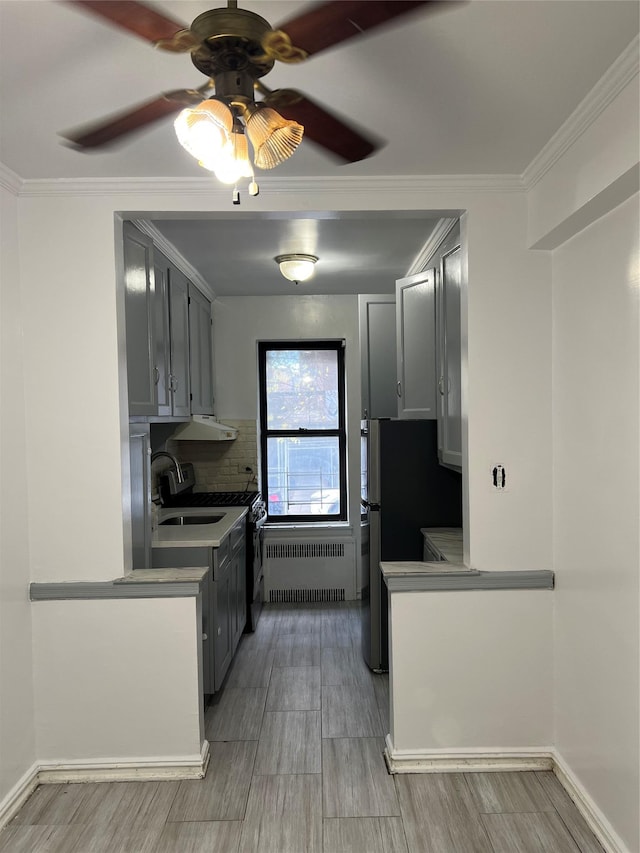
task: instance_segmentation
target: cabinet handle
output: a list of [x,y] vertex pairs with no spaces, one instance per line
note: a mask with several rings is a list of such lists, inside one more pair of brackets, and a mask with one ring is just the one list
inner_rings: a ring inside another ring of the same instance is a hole
[[441,396],[444,396],[444,384],[443,386],[444,381],[444,377],[442,376],[441,376],[438,381],[438,389]]
[[397,395],[398,397],[402,397],[402,385],[401,381],[398,381],[397,384]]
[[169,386],[171,391],[173,392],[177,391],[178,385],[178,379],[175,375],[171,374],[170,375],[170,379]]
[[160,375],[159,367],[155,366],[153,368],[153,381],[156,386],[159,383]]
[[202,641],[205,642],[208,640],[208,635],[205,633],[203,633],[202,636]]

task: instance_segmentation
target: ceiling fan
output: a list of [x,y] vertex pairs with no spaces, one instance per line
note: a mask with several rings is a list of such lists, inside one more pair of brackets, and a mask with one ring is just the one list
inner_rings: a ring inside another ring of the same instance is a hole
[[[238,177],[253,177],[246,140],[248,134],[256,153],[255,165],[270,169],[291,155],[304,135],[346,164],[356,162],[370,156],[380,145],[296,89],[269,89],[260,80],[272,70],[276,60],[293,64],[391,21],[423,5],[432,8],[444,5],[442,0],[331,0],[320,2],[275,28],[255,13],[237,7],[237,0],[228,0],[228,6],[210,10],[198,16],[188,28],[138,0],[71,0],[72,6],[78,6],[152,43],[157,48],[174,52],[189,52],[194,66],[208,78],[199,89],[170,91],[120,114],[61,135],[75,147],[81,150],[99,148],[181,110],[175,127],[179,140],[208,170],[216,171],[209,162],[200,158],[202,138],[231,154],[226,164],[244,162],[244,168],[223,169],[218,178],[234,184]],[[249,191],[258,194],[254,179]],[[188,147],[190,138],[196,149]]]

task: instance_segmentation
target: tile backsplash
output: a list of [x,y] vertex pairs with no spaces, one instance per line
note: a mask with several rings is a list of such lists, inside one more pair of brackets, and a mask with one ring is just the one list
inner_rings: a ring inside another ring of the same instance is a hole
[[[220,421],[238,429],[238,438],[232,441],[167,441],[166,449],[175,455],[180,462],[189,462],[193,464],[196,478],[196,491],[233,491],[258,490],[258,481],[257,421],[253,420],[232,420],[220,416]],[[244,471],[246,467],[250,467],[253,473]]]

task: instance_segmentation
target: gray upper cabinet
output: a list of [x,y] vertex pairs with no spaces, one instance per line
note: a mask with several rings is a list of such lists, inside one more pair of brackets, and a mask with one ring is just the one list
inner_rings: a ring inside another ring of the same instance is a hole
[[171,394],[172,412],[173,416],[189,416],[191,412],[190,403],[190,382],[189,359],[190,333],[189,310],[189,282],[182,272],[171,265],[169,269],[169,307],[170,329],[170,362],[171,368],[169,385]]
[[361,370],[362,419],[397,417],[396,372],[396,363],[394,355],[396,351],[396,308],[395,295],[366,294],[358,296],[360,338]]
[[437,270],[436,285],[436,306],[438,401],[438,452],[441,463],[458,470],[462,470],[461,363],[461,300],[462,278],[462,254],[460,238],[460,224],[458,220],[451,228],[433,258]]
[[436,419],[436,345],[435,322],[435,269],[429,269],[415,275],[398,280],[396,284],[397,377],[396,385],[397,401],[397,416],[401,418],[413,418]]
[[189,284],[189,341],[191,388],[191,414],[214,414],[213,377],[213,354],[211,304],[194,286]]
[[156,306],[155,342],[155,364],[156,368],[158,404],[157,415],[161,417],[188,417],[190,412],[189,337],[189,283],[185,275],[172,264],[166,257],[156,250],[155,256]]
[[154,330],[156,305],[155,300],[155,281],[153,261],[153,245],[150,239],[129,223],[124,222],[124,268],[126,327],[127,371],[129,406],[129,416],[153,416],[157,414],[158,405],[157,390],[158,373],[155,363],[155,351]]
[[130,222],[125,222],[123,227],[127,367],[130,419],[165,420],[175,418],[187,418],[192,414],[213,414],[213,354],[211,330],[211,304],[177,267],[154,246],[152,239]]
[[461,334],[460,317],[461,283],[461,247],[458,246],[442,256],[440,276],[442,315],[441,359],[440,363],[439,390],[441,398],[440,424],[442,428],[440,447],[441,461],[445,464],[462,469],[461,371]]
[[172,416],[171,385],[170,387],[171,370],[169,301],[169,263],[160,253],[154,252],[154,261],[155,290],[154,329],[154,368],[156,380],[157,406],[157,416]]

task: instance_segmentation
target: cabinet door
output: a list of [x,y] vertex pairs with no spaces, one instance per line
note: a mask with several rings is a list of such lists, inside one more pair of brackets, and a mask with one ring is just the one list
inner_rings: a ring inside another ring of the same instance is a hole
[[190,339],[189,306],[189,284],[185,275],[172,265],[169,268],[169,305],[171,366],[170,383],[172,407],[172,415],[177,416],[190,416],[190,409],[189,345]]
[[156,251],[154,270],[155,282],[154,343],[157,395],[157,415],[163,417],[172,415],[172,409],[170,383],[170,335],[168,282],[169,284],[169,261]]
[[214,669],[215,691],[219,690],[221,686],[231,661],[233,652],[232,648],[231,625],[231,604],[230,561],[225,561],[217,572],[217,576],[212,585],[212,604],[214,635]]
[[233,601],[232,605],[233,613],[233,622],[232,631],[234,652],[239,642],[246,622],[246,548],[243,541],[241,545],[232,552],[232,564],[233,586],[232,591]]
[[213,381],[213,356],[211,310],[211,303],[190,283],[189,288],[189,349],[191,388],[191,414],[214,414]]
[[151,239],[140,232],[130,222],[125,222],[123,230],[124,248],[125,310],[127,369],[129,409],[129,416],[152,416],[157,414],[157,370],[155,364],[154,339],[155,301],[155,283],[153,257],[153,245]]
[[430,269],[396,282],[397,376],[397,417],[436,419],[436,348],[435,325],[435,269]]
[[440,392],[442,396],[442,425],[441,462],[461,469],[462,465],[461,374],[461,316],[460,312],[461,300],[461,249],[458,245],[451,251],[443,255],[441,262],[443,356],[442,371],[440,380]]
[[237,620],[238,628],[237,641],[238,643],[246,625],[247,609],[247,571],[246,560],[247,556],[246,547],[246,542],[243,538],[243,542],[238,554],[238,577],[237,592],[238,596],[237,601]]
[[396,334],[396,313],[395,294],[388,295],[362,295],[358,296],[359,312],[361,359],[362,414],[362,419],[393,417],[397,416],[396,373],[396,365],[394,355],[397,347]]

